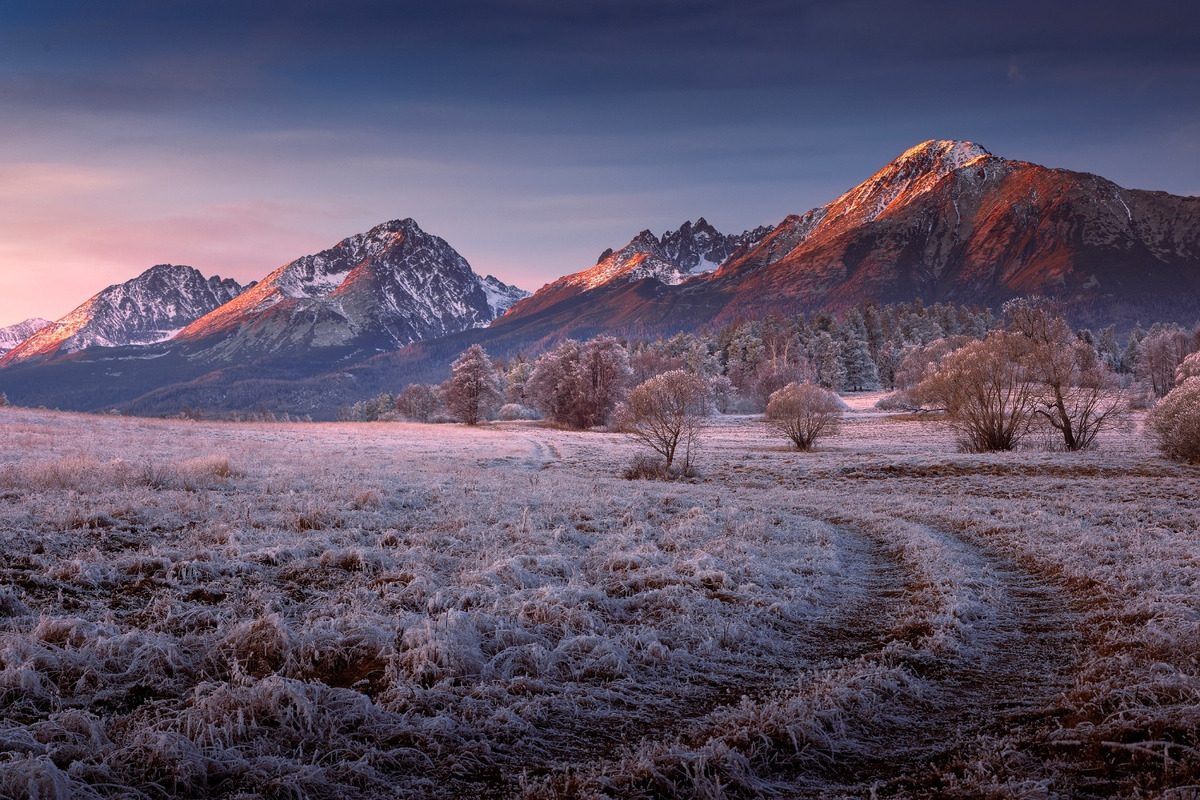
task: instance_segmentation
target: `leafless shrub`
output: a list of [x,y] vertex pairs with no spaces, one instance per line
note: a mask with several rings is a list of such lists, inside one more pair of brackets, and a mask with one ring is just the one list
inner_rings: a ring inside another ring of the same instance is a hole
[[918,409],[920,406],[912,400],[907,392],[899,390],[888,393],[877,401],[874,407],[879,410],[884,411],[912,411]]
[[1190,377],[1167,394],[1147,416],[1146,424],[1164,455],[1174,460],[1200,463],[1200,377]]
[[621,474],[626,480],[660,480],[668,477],[668,473],[662,458],[645,454],[636,455],[629,465]]
[[767,426],[790,439],[798,450],[810,451],[818,437],[837,434],[843,410],[843,404],[836,394],[811,383],[791,383],[770,395],[766,410],[765,419]]

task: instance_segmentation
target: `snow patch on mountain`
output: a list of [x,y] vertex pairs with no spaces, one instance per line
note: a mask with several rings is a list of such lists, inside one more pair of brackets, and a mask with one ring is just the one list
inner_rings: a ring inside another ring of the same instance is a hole
[[488,324],[527,293],[491,277],[481,278],[458,252],[442,239],[424,232],[413,219],[393,220],[346,239],[326,251],[300,258],[275,270],[252,289],[190,325],[176,337],[181,340],[196,340],[222,336],[230,337],[228,342],[216,346],[223,359],[244,352],[268,352],[303,341],[316,348],[347,344],[367,337],[375,349],[399,346]]

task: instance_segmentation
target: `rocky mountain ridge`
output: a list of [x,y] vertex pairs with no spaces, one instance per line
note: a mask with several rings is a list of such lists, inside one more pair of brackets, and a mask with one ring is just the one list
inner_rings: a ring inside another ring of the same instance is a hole
[[663,332],[764,314],[833,311],[863,302],[950,301],[963,304],[996,306],[1013,297],[1036,293],[1056,297],[1081,315],[1181,313],[1200,308],[1200,199],[1122,188],[1098,176],[1005,159],[972,142],[932,140],[910,148],[869,178],[826,205],[737,237],[740,243],[716,269],[682,280],[662,280],[654,269],[641,269],[655,240],[643,234],[593,268],[559,279],[520,303],[494,325],[512,330],[523,325],[545,326],[548,319],[583,331],[614,323],[628,331]]
[[694,223],[686,221],[676,230],[657,236],[645,229],[619,250],[605,250],[593,267],[565,276],[545,286],[529,298],[515,303],[509,313],[516,319],[598,288],[630,284],[643,279],[652,279],[666,286],[676,286],[691,278],[711,273],[732,256],[756,243],[771,230],[767,226],[737,234],[722,234],[702,217]]

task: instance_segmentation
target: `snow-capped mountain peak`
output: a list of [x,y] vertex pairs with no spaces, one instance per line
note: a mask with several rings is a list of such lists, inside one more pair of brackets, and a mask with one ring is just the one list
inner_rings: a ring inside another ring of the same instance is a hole
[[184,342],[226,336],[230,340],[219,347],[225,358],[239,351],[271,351],[280,346],[294,347],[300,341],[316,347],[339,346],[369,340],[374,349],[394,349],[420,339],[436,337],[487,324],[527,293],[491,278],[477,276],[465,259],[441,238],[424,232],[412,218],[389,221],[343,240],[327,250],[301,257],[276,269],[252,289],[185,328],[176,338]]
[[238,296],[245,288],[232,279],[206,278],[192,266],[159,264],[124,283],[107,287],[63,318],[38,330],[4,356],[0,363],[8,365],[35,358],[75,352],[92,346],[105,347],[153,344],[167,339],[199,317]]
[[0,328],[0,355],[5,354],[16,347],[33,334],[52,323],[47,320],[39,318],[31,318],[10,326]]
[[593,268],[561,278],[566,285],[583,289],[592,289],[618,280],[632,281],[651,277],[667,285],[677,285],[692,276],[712,272],[740,247],[755,242],[770,229],[761,228],[735,235],[722,234],[702,217],[694,223],[686,220],[677,230],[665,232],[660,238],[648,230],[641,231],[624,247],[617,251],[607,250]]
[[852,189],[830,204],[825,223],[840,221],[851,224],[862,224],[876,220],[898,201],[907,202],[919,195],[930,191],[947,176],[982,159],[996,158],[981,145],[970,142],[950,140],[930,140],[908,149],[866,181]]

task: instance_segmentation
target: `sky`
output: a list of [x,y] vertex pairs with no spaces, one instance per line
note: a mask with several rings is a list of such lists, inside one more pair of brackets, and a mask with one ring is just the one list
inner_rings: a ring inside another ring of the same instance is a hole
[[533,291],[556,277],[590,267],[606,247],[619,248],[644,228],[660,233],[702,216],[720,230],[735,233],[828,203],[913,145],[928,139],[969,139],[1004,157],[1100,174],[1126,187],[1200,196],[1200,3],[1185,1],[894,2],[887,0],[642,0],[438,0],[434,2],[103,0],[0,0],[0,327],[34,316],[58,319],[101,289],[164,262],[247,281],[389,219],[410,217],[461,252],[476,270]]

